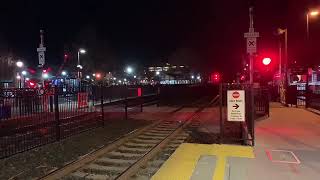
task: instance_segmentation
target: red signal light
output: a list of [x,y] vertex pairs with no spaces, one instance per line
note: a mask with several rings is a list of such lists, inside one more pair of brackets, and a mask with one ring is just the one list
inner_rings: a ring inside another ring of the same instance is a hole
[[101,78],[101,74],[100,73],[96,73],[96,78],[99,79]]
[[271,58],[265,57],[267,58],[263,58],[262,63],[266,66],[268,66],[271,62]]

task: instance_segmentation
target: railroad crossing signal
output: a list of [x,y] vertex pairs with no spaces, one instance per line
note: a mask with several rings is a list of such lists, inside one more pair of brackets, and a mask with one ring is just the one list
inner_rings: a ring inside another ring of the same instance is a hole
[[39,66],[42,67],[44,66],[45,62],[45,54],[46,48],[44,46],[44,41],[43,30],[40,30],[40,43],[39,48],[37,48],[39,62]]
[[257,52],[257,37],[259,37],[259,33],[258,32],[254,32],[254,29],[253,28],[249,28],[249,32],[248,33],[244,33],[244,36],[247,40],[247,53],[249,53],[251,55]]

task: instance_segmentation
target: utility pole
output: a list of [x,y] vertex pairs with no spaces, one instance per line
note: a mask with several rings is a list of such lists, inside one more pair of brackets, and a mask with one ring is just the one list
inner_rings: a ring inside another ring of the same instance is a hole
[[250,20],[249,27],[249,32],[245,33],[244,32],[244,36],[247,40],[247,52],[249,55],[250,62],[249,65],[250,80],[250,84],[253,84],[253,77],[254,69],[253,65],[254,55],[257,51],[257,37],[259,37],[259,33],[254,31],[253,11],[253,7],[250,7],[249,10],[249,16]]
[[[250,104],[251,108],[250,115],[250,120],[252,124],[253,130],[252,135],[254,140],[254,122],[255,118],[254,107],[254,90],[253,86],[254,80],[253,81],[254,67],[253,68],[254,55],[256,54],[257,50],[257,37],[259,37],[259,33],[254,31],[253,14],[253,7],[250,7],[249,10],[249,15],[250,21],[249,28],[249,32],[245,33],[244,32],[244,36],[247,40],[247,52],[249,55],[250,62],[249,64],[250,82]],[[253,140],[253,144],[254,146],[254,142]]]
[[[38,57],[39,61],[38,66],[41,70],[42,71],[45,64],[45,53],[46,49],[44,45],[44,31],[42,30],[40,30],[40,44],[38,49],[37,47]],[[43,71],[42,73],[42,86],[44,87],[45,85],[43,75]]]

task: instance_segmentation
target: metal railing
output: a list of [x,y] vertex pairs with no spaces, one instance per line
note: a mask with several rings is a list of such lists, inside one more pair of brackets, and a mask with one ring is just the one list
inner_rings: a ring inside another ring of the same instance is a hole
[[139,98],[136,92],[138,87],[134,87],[119,86],[115,87],[93,86],[83,86],[80,88],[74,88],[64,89],[59,87],[55,87],[46,89],[29,89],[25,88],[13,89],[0,89],[0,158],[2,158],[43,145],[54,142],[73,135],[98,127],[104,126],[105,122],[104,115],[104,107],[110,104],[122,104],[125,113],[124,118],[128,118],[127,107],[135,105],[141,107],[141,112],[143,104],[158,100],[155,87],[139,87],[151,94],[142,94]]

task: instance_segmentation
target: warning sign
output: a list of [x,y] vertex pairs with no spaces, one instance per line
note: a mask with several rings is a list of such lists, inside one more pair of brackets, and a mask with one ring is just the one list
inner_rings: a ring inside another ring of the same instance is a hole
[[245,121],[245,91],[243,90],[228,90],[227,95],[227,107],[228,113],[227,120],[230,121]]

